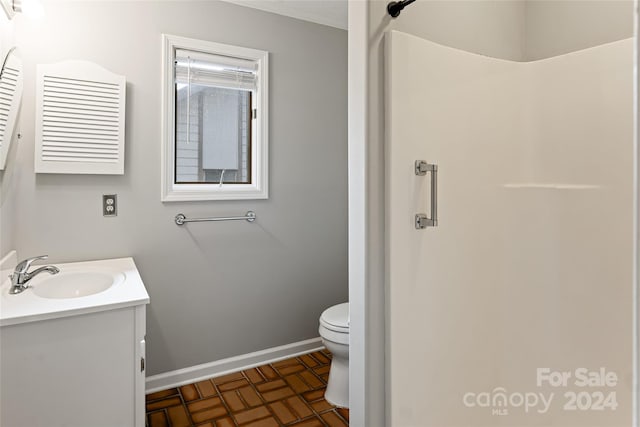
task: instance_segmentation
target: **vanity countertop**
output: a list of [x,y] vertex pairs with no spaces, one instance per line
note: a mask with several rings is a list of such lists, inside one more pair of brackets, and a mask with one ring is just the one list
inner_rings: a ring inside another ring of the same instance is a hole
[[150,299],[133,259],[125,258],[80,262],[53,264],[60,269],[60,278],[65,274],[74,274],[86,272],[111,275],[116,278],[113,285],[100,292],[85,296],[66,298],[46,298],[37,295],[37,287],[52,277],[47,273],[39,274],[30,281],[31,286],[21,293],[14,295],[8,294],[11,284],[9,279],[5,279],[0,287],[0,326],[6,326],[91,313],[122,308],[149,303]]

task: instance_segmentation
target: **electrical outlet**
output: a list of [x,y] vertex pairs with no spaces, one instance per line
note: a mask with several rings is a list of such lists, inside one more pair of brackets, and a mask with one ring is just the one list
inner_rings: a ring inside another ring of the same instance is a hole
[[102,195],[103,205],[103,216],[117,216],[117,197],[116,193],[111,195]]

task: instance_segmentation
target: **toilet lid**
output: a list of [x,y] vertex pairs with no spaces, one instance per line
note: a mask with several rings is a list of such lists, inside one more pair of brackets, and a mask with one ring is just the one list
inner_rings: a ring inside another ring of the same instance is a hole
[[328,329],[340,332],[348,332],[349,328],[349,303],[343,303],[331,307],[325,310],[320,317],[320,323]]

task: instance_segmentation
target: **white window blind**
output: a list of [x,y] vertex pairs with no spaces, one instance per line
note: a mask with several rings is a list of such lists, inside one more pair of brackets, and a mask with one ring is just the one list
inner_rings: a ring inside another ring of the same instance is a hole
[[258,84],[258,65],[256,61],[186,50],[176,49],[175,60],[175,81],[179,84],[189,84],[220,87],[232,89],[239,89],[251,91],[257,90]]

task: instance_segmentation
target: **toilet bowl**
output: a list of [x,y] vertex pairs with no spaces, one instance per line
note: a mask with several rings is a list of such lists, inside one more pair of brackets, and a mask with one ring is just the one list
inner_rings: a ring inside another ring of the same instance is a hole
[[331,307],[325,310],[322,314],[319,321],[319,331],[322,341],[325,346],[332,354],[332,359],[327,386],[325,393],[325,399],[334,406],[349,408],[349,303],[343,303]]

